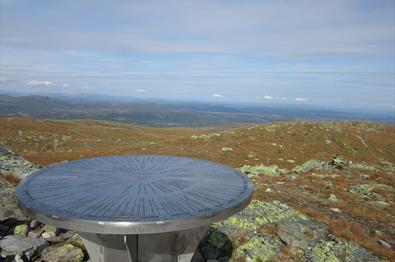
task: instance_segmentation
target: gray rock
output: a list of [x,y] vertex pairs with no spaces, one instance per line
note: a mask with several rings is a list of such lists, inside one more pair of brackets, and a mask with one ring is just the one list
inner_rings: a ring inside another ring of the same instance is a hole
[[43,232],[42,235],[43,238],[46,239],[52,238],[56,236],[57,235],[53,232]]
[[221,252],[221,251],[213,246],[209,245],[207,245],[203,247],[201,251],[202,251],[202,255],[207,259],[215,259],[220,256]]
[[29,175],[33,172],[38,170],[40,168],[39,167],[33,164],[17,154],[4,146],[4,145],[0,143],[0,173],[6,173],[8,172],[12,174],[21,178],[24,178]]
[[31,227],[33,229],[40,225],[41,223],[36,220],[32,220],[30,223],[29,227],[30,225],[30,229]]
[[6,225],[0,224],[0,237],[2,237],[8,234],[11,228],[11,227]]
[[392,247],[390,244],[383,240],[378,240],[378,244],[383,247],[391,249],[389,248],[393,248]]
[[22,213],[21,210],[18,209],[15,196],[15,189],[11,184],[4,180],[0,179],[0,221],[12,217],[21,220],[25,219],[25,217]]
[[31,238],[38,238],[40,237],[42,233],[42,229],[38,228],[38,229],[33,230],[29,232],[28,233],[28,237]]
[[38,253],[45,248],[49,244],[44,239],[40,238],[37,239],[29,238],[19,235],[10,235],[0,240],[1,255],[2,257],[20,255],[25,255],[28,259],[33,260]]
[[23,257],[22,259],[21,255],[17,254],[19,255],[17,255],[14,257],[12,262],[24,262]]
[[294,248],[300,248],[305,249],[318,239],[323,239],[327,238],[328,234],[328,227],[314,220],[310,219],[303,219],[299,218],[295,221],[285,220],[278,224],[278,229],[277,234],[282,241],[287,245]]
[[316,242],[312,248],[306,250],[306,258],[310,261],[367,261],[371,262],[376,261],[383,261],[374,255],[370,252],[364,248],[356,244],[347,241],[341,238],[334,237],[334,238],[328,241],[321,240]]
[[69,239],[70,238],[74,235],[74,232],[72,231],[67,231],[65,232],[60,234],[59,236],[61,237],[65,240]]
[[272,236],[261,235],[259,236],[257,235],[252,237],[245,243],[240,246],[234,251],[232,259],[235,258],[235,261],[240,261],[241,259],[245,259],[245,261],[277,261],[273,258],[280,252],[281,245],[281,241],[277,238]]

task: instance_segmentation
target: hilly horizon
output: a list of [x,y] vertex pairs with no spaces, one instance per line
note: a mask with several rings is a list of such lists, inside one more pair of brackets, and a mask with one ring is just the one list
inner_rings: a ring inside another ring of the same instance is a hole
[[270,104],[262,105],[234,104],[227,104],[216,102],[193,102],[149,99],[123,98],[103,96],[45,96],[39,95],[15,96],[0,94],[0,116],[21,116],[42,119],[92,119],[116,121],[158,127],[197,126],[228,126],[245,124],[295,120],[299,119],[312,120],[364,120],[388,123],[395,123],[395,115],[390,111],[386,112],[362,110],[342,110],[313,106]]

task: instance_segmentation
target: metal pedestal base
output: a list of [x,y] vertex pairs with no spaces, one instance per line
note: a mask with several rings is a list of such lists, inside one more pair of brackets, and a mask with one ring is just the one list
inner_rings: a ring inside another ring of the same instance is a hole
[[92,262],[114,262],[112,261],[126,262],[190,262],[199,243],[204,236],[208,228],[207,226],[189,230],[173,232],[154,234],[128,235],[111,235],[88,233],[79,233],[84,244],[88,252]]

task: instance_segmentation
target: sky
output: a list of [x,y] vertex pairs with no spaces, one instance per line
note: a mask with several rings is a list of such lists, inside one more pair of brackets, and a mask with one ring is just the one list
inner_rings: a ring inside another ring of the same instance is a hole
[[0,90],[30,93],[59,93],[72,94],[89,93],[148,98],[272,104],[283,103],[320,105],[332,107],[395,108],[395,0],[334,0],[328,1],[306,0],[222,1],[210,0],[140,1],[114,0],[110,1],[92,0],[60,0],[56,1],[0,0]]

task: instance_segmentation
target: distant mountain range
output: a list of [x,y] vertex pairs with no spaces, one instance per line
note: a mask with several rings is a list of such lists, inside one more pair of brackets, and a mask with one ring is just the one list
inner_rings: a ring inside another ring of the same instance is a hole
[[130,97],[120,99],[110,96],[92,96],[88,95],[76,96],[64,96],[52,97],[39,95],[15,96],[0,94],[0,116],[22,116],[36,118],[69,119],[89,119],[108,120],[133,123],[152,126],[218,126],[293,120],[298,119],[323,120],[367,120],[391,123],[395,123],[394,115],[388,114],[379,114],[346,112],[316,108],[312,108],[293,106],[264,106],[230,105],[215,103],[191,102],[181,102],[158,100],[146,100]]

